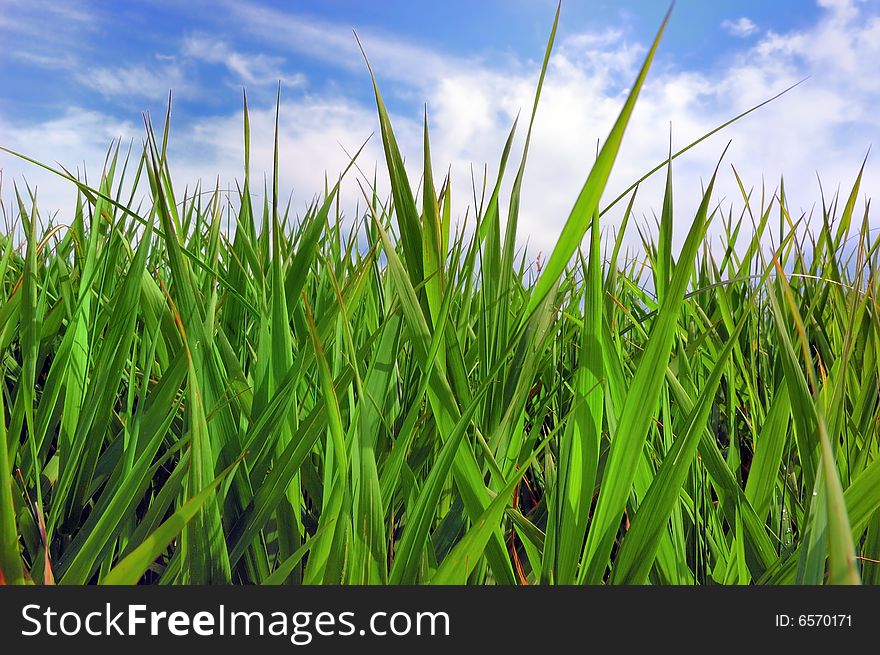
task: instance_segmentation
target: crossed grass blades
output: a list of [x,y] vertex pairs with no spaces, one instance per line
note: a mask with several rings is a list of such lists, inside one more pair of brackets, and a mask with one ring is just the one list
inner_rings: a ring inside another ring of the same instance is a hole
[[[610,204],[628,207],[615,238],[603,242],[602,192],[663,30],[662,26],[617,120],[593,165],[551,255],[535,270],[514,245],[529,137],[507,199],[500,196],[515,131],[505,145],[497,177],[472,207],[472,229],[455,226],[451,179],[434,179],[426,119],[423,173],[414,192],[377,85],[375,94],[392,193],[386,202],[360,177],[366,212],[349,225],[341,220],[336,186],[329,186],[299,221],[279,202],[277,128],[274,178],[260,200],[251,191],[247,103],[244,112],[244,178],[232,203],[218,190],[178,195],[166,155],[168,124],[158,139],[148,121],[144,151],[135,161],[112,149],[97,188],[57,170],[80,190],[69,224],[42,229],[33,194],[15,189],[14,223],[2,240],[0,506],[0,570],[5,583],[608,584],[876,583],[880,572],[880,467],[877,438],[880,328],[876,298],[877,239],[870,238],[868,205],[857,215],[860,173],[847,198],[822,202],[821,221],[791,214],[783,189],[757,197],[740,182],[743,212],[725,214],[713,202],[713,174],[677,259],[673,255],[672,159],[662,163],[667,182],[656,240],[645,235],[638,258],[622,259],[620,247],[638,184]],[[711,251],[704,237],[711,222],[721,223],[727,249]],[[145,207],[122,191],[146,183],[151,191]],[[533,121],[556,28],[555,21],[530,115]],[[27,236],[22,250],[13,244],[16,231]],[[235,211],[233,230],[221,228]]]

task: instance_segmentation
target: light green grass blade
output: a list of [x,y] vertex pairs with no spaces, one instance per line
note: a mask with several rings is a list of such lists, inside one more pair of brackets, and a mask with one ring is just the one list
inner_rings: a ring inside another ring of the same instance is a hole
[[721,381],[737,339],[748,318],[748,314],[744,314],[716,361],[712,372],[702,388],[687,422],[687,431],[677,438],[672,447],[666,454],[661,466],[638,510],[623,540],[612,571],[612,582],[618,584],[644,584],[651,569],[662,534],[666,528],[675,505],[679,500],[681,490],[694,458]]
[[670,356],[684,294],[691,275],[690,263],[694,261],[709,221],[708,208],[717,172],[716,168],[688,234],[664,301],[651,332],[646,349],[630,386],[618,420],[604,472],[595,512],[587,538],[580,580],[592,584],[598,584],[603,578],[621,517],[631,490],[651,419],[659,398],[663,378]]
[[558,240],[530,297],[522,318],[523,323],[546,297],[577,249],[587,229],[589,220],[596,211],[622,141],[624,132],[630,118],[640,91],[643,85],[669,18],[668,12],[650,48],[638,75],[620,113],[597,158],[570,214],[560,233]]

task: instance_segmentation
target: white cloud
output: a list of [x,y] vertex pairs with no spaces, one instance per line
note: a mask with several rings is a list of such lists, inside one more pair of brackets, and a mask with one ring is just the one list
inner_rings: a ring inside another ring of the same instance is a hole
[[[135,150],[139,147],[143,131],[141,126],[133,122],[116,120],[101,112],[70,108],[63,115],[47,121],[32,123],[11,120],[0,114],[0,132],[3,136],[0,145],[21,153],[45,164],[57,168],[63,167],[96,185],[111,142],[119,139],[125,150],[133,139]],[[37,191],[37,205],[43,217],[59,212],[59,221],[64,224],[70,220],[70,210],[75,207],[76,189],[72,183],[0,151],[0,169],[4,183],[2,194],[5,202],[11,198],[12,182],[20,183],[24,180]]]
[[262,54],[246,54],[232,50],[223,40],[203,35],[192,35],[185,40],[181,50],[183,56],[209,63],[222,64],[235,78],[236,82],[254,85],[274,84],[281,80],[287,86],[302,86],[305,82],[305,76],[301,74],[290,75],[283,70],[284,58]]
[[[353,34],[354,25],[327,22],[301,16],[280,10],[239,0],[225,0],[221,5],[240,29],[285,53],[294,53],[332,63],[337,67],[363,73],[364,61]],[[439,53],[397,35],[371,30],[357,30],[358,34],[374,70],[380,78],[398,81],[421,88],[445,73],[475,66],[477,62],[465,58]]]
[[758,27],[753,21],[746,17],[741,17],[734,21],[730,20],[724,20],[721,24],[722,29],[734,36],[744,38],[751,36],[758,31]]
[[0,0],[0,42],[4,43],[0,51],[0,60],[5,66],[9,65],[4,59],[8,55],[20,60],[29,58],[30,63],[58,69],[60,62],[67,62],[73,57],[72,53],[98,40],[98,33],[104,28],[106,15],[90,7],[86,1],[75,3],[53,2],[49,0]]
[[[340,97],[306,97],[293,100],[283,100],[280,118],[279,171],[283,195],[293,191],[293,211],[301,214],[317,194],[322,193],[326,173],[333,184],[336,176],[350,163],[346,151],[353,153],[370,137],[374,115],[369,109]],[[212,185],[218,175],[222,186],[243,177],[243,117],[240,111],[231,116],[202,119],[187,127],[186,131],[174,130],[170,158],[173,171],[180,180],[190,185],[199,178]],[[249,112],[251,157],[252,191],[262,194],[265,173],[270,181],[273,160],[275,111],[273,107],[250,107]],[[373,162],[378,161],[382,155],[379,141],[373,137],[359,160],[371,175]],[[343,206],[352,210],[360,200],[360,207],[364,204],[355,180],[351,179],[343,187]],[[402,135],[409,133],[404,121]],[[205,161],[210,162],[210,168],[206,170]]]
[[46,55],[41,53],[28,50],[15,50],[10,53],[15,59],[47,69],[71,70],[75,68],[77,64],[77,59],[68,53],[61,55]]
[[[323,188],[325,170],[331,180],[350,163],[345,151],[354,153],[371,134],[373,113],[368,109],[340,98],[306,98],[282,104],[280,146],[281,150],[280,175],[284,191],[294,191],[293,211],[300,214]],[[35,124],[13,122],[0,115],[0,134],[5,135],[0,145],[57,168],[65,168],[81,176],[87,171],[89,184],[96,186],[111,141],[122,142],[123,153],[132,139],[134,157],[139,154],[144,134],[143,125],[128,121],[118,121],[101,112],[72,109],[59,118]],[[198,182],[212,189],[218,178],[222,188],[235,188],[234,182],[243,178],[243,115],[239,112],[229,116],[206,118],[187,125],[172,123],[169,158],[179,202],[187,188],[191,191]],[[59,222],[69,221],[69,209],[75,206],[76,190],[72,183],[0,151],[0,171],[3,181],[2,195],[6,201],[10,196],[13,180],[25,180],[38,190],[38,206],[44,218],[60,210]],[[272,170],[274,139],[274,108],[251,107],[250,112],[252,189],[257,196],[262,195],[264,175]],[[364,204],[358,187],[353,178],[344,185],[342,206],[348,208]],[[363,161],[377,162],[381,156],[381,145],[373,138],[364,151]],[[403,137],[414,133],[403,120],[401,127]],[[372,165],[364,164],[366,172],[372,175]],[[153,124],[157,132],[163,128],[160,124]]]
[[817,0],[817,4],[822,7],[831,10],[836,16],[842,20],[849,20],[857,16],[859,12],[858,5],[867,0]]
[[19,32],[30,36],[39,35],[47,36],[40,27],[45,27],[47,21],[73,29],[79,29],[93,32],[97,30],[102,21],[95,13],[82,3],[76,4],[54,2],[50,0],[1,0],[0,7],[3,11],[0,15],[0,28],[13,32]]
[[191,88],[180,66],[172,62],[148,66],[142,64],[126,65],[115,67],[92,67],[76,75],[79,82],[107,97],[120,98],[125,100],[143,98],[155,101],[167,97],[169,90],[173,89],[176,95],[187,95]]

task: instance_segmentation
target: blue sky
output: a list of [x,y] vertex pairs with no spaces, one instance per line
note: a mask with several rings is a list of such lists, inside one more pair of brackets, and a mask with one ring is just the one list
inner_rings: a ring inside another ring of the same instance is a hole
[[[140,139],[142,110],[161,117],[169,87],[174,93],[173,164],[187,183],[199,178],[230,183],[241,173],[241,89],[246,86],[253,114],[256,167],[268,170],[271,141],[271,109],[278,79],[284,87],[282,179],[303,206],[320,187],[324,171],[334,176],[345,164],[345,149],[354,149],[376,129],[369,79],[351,30],[359,33],[389,104],[404,152],[413,161],[420,160],[419,121],[427,104],[438,173],[450,166],[465,210],[471,167],[492,169],[514,116],[529,107],[555,7],[550,0],[507,0],[430,2],[337,0],[318,2],[171,1],[65,3],[0,0],[0,143],[44,160],[96,170],[112,138]],[[787,190],[806,211],[818,198],[817,171],[827,189],[850,184],[868,147],[879,139],[880,80],[874,69],[880,52],[880,0],[679,0],[627,137],[609,195],[664,157],[670,121],[677,146],[809,74],[810,80],[789,95],[684,157],[676,170],[676,190],[686,216],[728,139],[734,139],[730,158],[750,184],[774,186],[784,172]],[[588,172],[595,145],[607,132],[667,7],[665,0],[568,0],[563,6],[556,46],[538,119],[527,177],[522,239],[548,248]],[[7,155],[0,155],[4,180],[26,178],[40,186],[43,209],[69,208],[70,189]],[[370,172],[381,154],[374,138],[360,163]],[[640,210],[646,218],[661,201],[649,188]],[[866,193],[877,183],[876,166],[869,164]],[[723,189],[735,200],[729,179]]]
[[[161,0],[121,3],[49,3],[0,0],[3,15],[0,25],[6,46],[0,84],[7,91],[0,99],[6,115],[47,119],[75,104],[99,107],[122,118],[149,105],[160,108],[166,94],[160,88],[180,86],[182,82],[213,93],[184,92],[179,108],[191,117],[234,109],[241,102],[235,88],[262,86],[280,77],[292,80],[302,75],[300,92],[314,92],[344,84],[353,97],[369,102],[370,89],[362,61],[358,57],[343,65],[308,45],[285,44],[283,28],[270,29],[233,20],[237,12],[250,8],[281,14],[303,25],[325,26],[354,40],[351,29],[374,38],[407,41],[444,56],[478,60],[490,67],[539,59],[545,46],[556,3],[548,0],[455,0],[440,2],[334,0],[305,2],[224,3],[197,1],[183,3]],[[660,54],[660,62],[675,67],[708,71],[741,50],[744,41],[725,28],[725,22],[747,17],[762,29],[782,32],[808,26],[819,17],[819,7],[808,0],[709,2],[702,0],[679,0]],[[581,34],[620,29],[634,42],[649,43],[667,8],[665,0],[583,0],[565,2],[558,40]],[[84,74],[113,69],[150,71],[151,87],[134,96],[105,88],[103,101],[95,97],[95,90],[102,91],[99,78],[90,83],[71,77],[72,68]],[[259,80],[187,51],[187,42],[209,40],[256,63],[251,66]],[[177,75],[171,61],[186,69],[186,78]]]

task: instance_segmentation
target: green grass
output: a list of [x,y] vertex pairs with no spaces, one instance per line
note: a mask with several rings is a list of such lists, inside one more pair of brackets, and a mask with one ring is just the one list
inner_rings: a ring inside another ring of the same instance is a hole
[[[422,175],[408,177],[378,86],[374,90],[392,194],[382,199],[372,181],[357,177],[367,210],[349,222],[341,220],[337,186],[327,188],[303,216],[293,217],[278,198],[278,145],[271,188],[252,193],[246,102],[244,174],[232,201],[218,189],[180,195],[167,157],[168,117],[161,136],[148,123],[144,151],[125,158],[114,148],[95,187],[56,170],[79,188],[77,206],[45,228],[30,190],[17,188],[3,210],[11,229],[0,239],[0,412],[0,570],[5,583],[512,584],[769,584],[876,583],[880,574],[880,451],[877,440],[880,333],[876,272],[879,241],[869,230],[869,206],[858,204],[860,174],[847,197],[827,200],[813,219],[793,214],[783,191],[754,194],[721,161],[688,223],[673,206],[672,160],[698,141],[653,168],[667,175],[658,232],[635,258],[621,261],[621,245],[638,184],[610,204],[627,209],[615,238],[601,198],[661,35],[662,27],[549,257],[535,268],[515,242],[529,138],[517,164],[512,130],[487,199],[470,208],[473,229],[461,229],[450,178],[434,178],[426,120]],[[712,192],[717,175],[734,175],[741,191],[740,211],[720,208]],[[554,23],[527,131],[531,134],[555,30]],[[509,196],[500,193],[508,164],[517,166]],[[681,251],[672,252],[672,228],[688,230]],[[150,189],[146,203],[122,192],[137,186]],[[708,248],[707,230],[723,234],[723,248]]]

